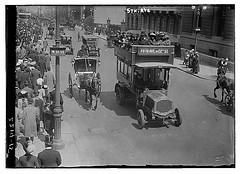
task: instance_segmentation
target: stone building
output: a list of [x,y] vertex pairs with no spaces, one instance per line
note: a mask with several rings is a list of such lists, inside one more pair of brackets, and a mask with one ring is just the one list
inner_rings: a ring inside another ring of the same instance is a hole
[[[207,5],[206,8],[202,6],[196,6],[193,9],[191,5],[177,6],[166,6],[127,6],[125,12],[125,24],[126,30],[140,30],[148,32],[155,31],[165,31],[176,38],[180,44],[182,48],[191,49],[195,47],[196,36],[197,40],[197,51],[211,56],[218,57],[228,57],[231,61],[235,60],[234,44],[235,34],[235,5]],[[197,21],[198,19],[198,27],[202,31],[196,35],[195,32]]]

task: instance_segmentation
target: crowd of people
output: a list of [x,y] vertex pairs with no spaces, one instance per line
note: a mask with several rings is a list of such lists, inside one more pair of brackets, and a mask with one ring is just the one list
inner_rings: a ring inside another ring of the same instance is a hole
[[[146,32],[142,31],[141,33],[125,32],[119,33],[121,32],[117,32],[117,34],[113,35],[114,44],[123,48],[125,48],[130,49],[132,45],[162,45],[167,46],[171,45],[170,38],[169,40],[169,35],[165,32],[150,32],[147,34]],[[110,40],[111,38],[109,37],[106,39]]]
[[198,52],[194,51],[194,49],[188,50],[186,48],[183,62],[184,65],[186,65],[186,67],[191,68],[192,73],[196,74],[200,71],[199,60],[199,56]]
[[[26,153],[23,157],[16,159],[16,166],[29,167],[34,167],[49,166],[49,164],[39,163],[39,158],[37,161],[31,154],[34,149],[34,139],[37,138],[39,133],[52,138],[54,135],[54,122],[53,109],[55,104],[54,99],[56,94],[55,89],[55,76],[50,65],[51,57],[47,51],[48,44],[47,40],[43,36],[43,32],[40,19],[36,18],[30,18],[28,21],[18,20],[17,24],[16,57],[16,81],[15,90],[16,94],[15,111],[15,133],[16,141],[22,139],[26,139],[26,143],[21,143]],[[61,110],[63,111],[63,100],[61,95],[60,98]],[[61,157],[55,166],[55,163],[53,167],[59,166],[61,162]],[[47,148],[51,142],[48,142]],[[27,139],[31,140],[30,144]],[[47,158],[55,158],[50,156]]]

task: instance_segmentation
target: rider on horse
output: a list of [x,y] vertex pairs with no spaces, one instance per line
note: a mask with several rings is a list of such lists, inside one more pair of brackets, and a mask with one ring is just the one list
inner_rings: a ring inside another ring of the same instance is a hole
[[217,65],[217,69],[218,67],[217,72],[218,77],[221,73],[222,74],[225,75],[227,70],[228,58],[224,58],[220,59]]

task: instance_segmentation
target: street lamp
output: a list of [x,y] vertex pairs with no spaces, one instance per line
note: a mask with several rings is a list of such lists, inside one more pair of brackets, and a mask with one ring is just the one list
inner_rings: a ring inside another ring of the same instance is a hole
[[[53,112],[54,120],[55,123],[53,144],[53,148],[58,150],[63,149],[65,145],[64,144],[63,140],[61,138],[61,123],[62,111],[60,107],[60,61],[59,56],[56,56],[56,66],[55,70],[56,80],[55,97],[55,104]],[[58,17],[59,12],[59,8],[60,7],[56,6],[56,43],[56,47],[59,47],[60,42],[59,39],[59,15]]]
[[197,34],[201,32],[201,29],[199,27],[199,21],[202,11],[202,10],[206,10],[207,8],[207,6],[196,6],[198,7],[195,6],[190,7],[194,10],[197,8],[197,19],[195,31],[195,39],[194,52],[196,52],[197,44]]

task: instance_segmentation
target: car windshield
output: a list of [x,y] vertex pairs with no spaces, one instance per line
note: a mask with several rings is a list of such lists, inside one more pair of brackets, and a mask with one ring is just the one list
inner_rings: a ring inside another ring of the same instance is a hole
[[95,72],[96,70],[96,60],[88,59],[82,59],[80,60],[76,60],[74,66],[75,73],[76,72],[88,72],[90,71]]

